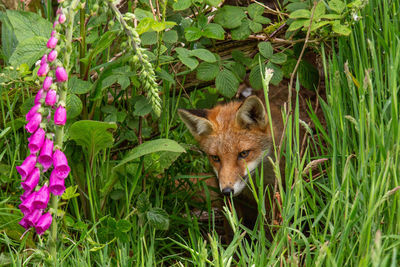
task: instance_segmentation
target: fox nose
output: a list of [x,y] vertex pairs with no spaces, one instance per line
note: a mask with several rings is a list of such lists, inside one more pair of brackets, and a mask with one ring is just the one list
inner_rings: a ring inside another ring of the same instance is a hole
[[234,194],[234,190],[232,188],[228,187],[227,187],[222,190],[222,194],[226,196],[231,196],[229,195]]

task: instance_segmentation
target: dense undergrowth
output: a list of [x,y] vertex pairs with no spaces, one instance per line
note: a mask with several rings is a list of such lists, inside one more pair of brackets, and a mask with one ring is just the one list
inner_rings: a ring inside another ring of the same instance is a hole
[[[57,264],[61,266],[381,266],[398,266],[400,241],[400,162],[399,96],[400,50],[400,2],[396,0],[340,1],[283,1],[281,8],[277,9],[255,3],[241,7],[220,4],[219,0],[179,1],[122,1],[121,5],[103,1],[87,1],[76,10],[72,51],[60,50],[60,58],[71,56],[70,77],[68,83],[67,110],[68,119],[65,127],[64,148],[72,172],[66,180],[67,189],[59,201],[56,219],[58,225]],[[259,204],[259,217],[255,229],[248,229],[239,222],[234,209],[224,208],[224,214],[233,229],[233,239],[227,243],[223,241],[220,213],[214,212],[211,196],[214,192],[202,182],[192,183],[199,178],[211,178],[208,162],[176,115],[177,108],[210,108],[219,100],[230,99],[236,94],[239,84],[247,80],[254,89],[261,89],[263,85],[260,69],[274,68],[273,84],[287,84],[292,77],[295,90],[318,90],[321,94],[318,107],[324,114],[323,122],[309,109],[313,124],[311,136],[303,146],[299,136],[300,127],[306,127],[299,121],[297,105],[293,102],[293,112],[285,113],[288,123],[281,151],[285,161],[284,183],[278,183],[279,201],[274,197],[273,189],[257,191],[259,199],[269,198],[277,203],[278,214],[274,214],[275,223],[265,228],[263,200]],[[25,117],[41,84],[35,63],[45,51],[57,5],[47,0],[46,5],[30,13],[3,9],[0,15],[2,25],[0,83],[0,266],[49,266],[55,262],[48,250],[49,233],[40,236],[17,225],[23,215],[18,208],[22,191],[16,168],[28,155]],[[249,49],[235,49],[224,54],[223,42],[252,44],[255,39],[259,40]],[[264,231],[271,231],[274,239],[268,240]],[[204,202],[198,199],[200,189]],[[197,211],[204,211],[209,216],[203,216]]]

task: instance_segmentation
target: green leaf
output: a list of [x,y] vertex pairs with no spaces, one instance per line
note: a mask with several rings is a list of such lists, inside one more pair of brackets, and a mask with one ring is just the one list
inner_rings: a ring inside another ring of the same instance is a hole
[[169,168],[172,164],[178,158],[181,153],[172,152],[166,151],[160,151],[160,152],[149,154],[151,155],[146,155],[144,159],[144,169],[147,171],[151,171],[153,175],[157,175],[163,173],[165,169]]
[[133,114],[136,116],[144,116],[151,112],[152,108],[151,102],[145,97],[140,95],[141,96],[136,96],[133,100],[135,104],[134,105],[134,110]]
[[218,7],[218,5],[223,1],[221,0],[205,0],[206,4],[207,4],[214,7]]
[[185,28],[185,38],[190,42],[197,40],[202,37],[203,33],[202,33],[201,29],[200,29],[196,27],[187,27],[189,28]]
[[286,62],[287,58],[287,55],[283,53],[276,53],[275,55],[274,53],[270,59],[272,63],[278,64],[280,65]]
[[88,154],[90,161],[92,161],[99,152],[99,151],[103,149],[112,147],[114,140],[112,133],[110,133],[110,130],[115,130],[117,127],[115,123],[109,123],[97,121],[81,120],[73,123],[69,130],[70,135],[70,139],[74,140],[76,143],[84,148],[83,151]]
[[52,23],[44,19],[36,13],[21,11],[17,11],[8,9],[6,12],[8,18],[13,28],[15,36],[19,42],[35,37],[39,36],[48,39],[52,30]]
[[225,69],[218,73],[218,74],[215,82],[217,90],[223,95],[230,98],[234,96],[237,91],[239,85],[239,81],[238,80],[232,71]]
[[172,21],[163,21],[165,22],[159,21],[161,22],[153,20],[153,23],[151,25],[151,29],[152,29],[157,32],[159,32],[169,28],[171,28],[176,25],[176,23]]
[[14,51],[18,43],[18,41],[16,37],[12,26],[5,12],[0,12],[1,30],[1,41],[2,51],[5,58],[6,63],[8,63],[9,59]]
[[346,6],[346,5],[343,1],[339,0],[332,0],[328,2],[328,4],[329,8],[336,12],[336,13],[341,14],[345,8]]
[[203,63],[200,63],[196,70],[197,70],[196,78],[203,81],[209,81],[214,80],[219,72],[219,66],[216,64],[214,64],[206,62],[201,62]]
[[91,88],[92,85],[91,82],[82,80],[75,76],[72,76],[68,81],[68,89],[70,93],[77,94],[85,94],[89,92]]
[[244,40],[248,38],[251,33],[251,31],[249,27],[249,20],[247,19],[245,19],[239,27],[232,30],[231,31],[231,35],[233,40]]
[[178,35],[176,30],[168,30],[170,31],[166,31],[163,36],[163,41],[167,43],[173,43],[177,42],[178,38]]
[[259,51],[262,56],[268,59],[272,57],[273,53],[273,48],[270,42],[260,42],[258,45]]
[[144,143],[136,147],[130,151],[118,165],[113,168],[116,168],[122,165],[134,160],[145,155],[160,151],[164,151],[177,152],[181,153],[185,152],[184,148],[181,146],[175,141],[168,139],[155,139],[157,140],[152,140]]
[[24,63],[30,67],[39,59],[40,59],[47,50],[46,43],[48,39],[40,36],[35,36],[23,40],[19,42],[16,48],[10,58],[9,61],[12,66],[16,67]]
[[319,22],[314,22],[311,27],[311,31],[314,31],[328,24],[330,24],[333,22],[329,21],[321,21]]
[[247,9],[249,16],[253,19],[257,16],[261,16],[264,12],[264,8],[260,5],[255,3],[248,5]]
[[225,28],[232,29],[239,27],[242,23],[242,19],[246,17],[246,16],[242,8],[234,6],[226,5],[223,6],[223,7],[218,10],[216,15],[214,19],[215,22],[219,24],[223,27]]
[[224,38],[225,32],[221,25],[214,23],[210,23],[206,25],[203,30],[203,36],[209,38],[220,40],[223,40]]
[[182,63],[188,67],[192,70],[193,70],[198,66],[199,62],[194,58],[184,56],[180,55],[178,55],[178,57]]
[[337,14],[326,14],[322,16],[321,15],[321,19],[331,19],[329,20],[337,19],[341,19],[342,16]]
[[294,31],[299,29],[303,27],[305,22],[309,22],[309,20],[306,20],[302,19],[300,20],[296,20],[291,23],[287,31]]
[[82,111],[83,106],[82,102],[80,98],[74,94],[69,94],[67,97],[66,106],[67,114],[67,118],[70,119],[74,118],[80,115]]
[[150,206],[150,202],[147,194],[145,193],[147,192],[143,192],[139,194],[137,200],[136,205],[139,212],[140,213],[145,213],[148,209],[149,211]]
[[78,186],[79,185],[74,185],[76,186],[71,186],[67,187],[62,196],[60,197],[64,200],[68,200],[76,197],[79,196],[79,193],[76,193]]
[[262,31],[262,29],[263,29],[261,24],[253,21],[251,21],[250,20],[249,27],[252,31],[253,33],[257,33]]
[[282,81],[283,77],[283,73],[282,69],[278,66],[270,62],[269,61],[265,68],[269,68],[274,70],[274,72],[270,82],[274,85],[277,85]]
[[238,50],[234,50],[233,52],[232,50],[232,56],[235,61],[239,62],[248,67],[252,64],[252,62],[251,58],[245,55],[242,51]]
[[262,89],[262,79],[261,72],[264,73],[265,71],[265,66],[263,63],[260,71],[260,65],[258,64],[250,70],[249,79],[250,84],[253,89],[258,90]]
[[186,9],[190,7],[192,3],[191,0],[176,0],[173,5],[173,9],[176,11],[181,11]]
[[187,48],[178,47],[176,48],[175,49],[175,50],[178,54],[179,55],[187,57],[190,57],[190,50],[186,49]]
[[307,3],[303,2],[293,2],[295,3],[290,3],[285,7],[288,12],[291,13],[294,11],[301,9],[307,9],[308,7]]
[[169,217],[167,213],[167,212],[160,208],[151,208],[146,214],[149,224],[153,227],[158,230],[168,230],[169,226]]
[[293,12],[289,15],[289,18],[293,19],[304,18],[308,18],[308,20],[311,16],[311,12],[308,10],[304,9],[300,9],[298,10],[297,10]]
[[304,60],[301,60],[299,66],[298,70],[299,78],[301,85],[310,90],[314,90],[317,88],[319,80],[319,74],[318,69],[308,62]]
[[200,49],[195,49],[190,51],[190,55],[193,56],[194,56],[202,60],[207,62],[212,63],[216,62],[216,59],[214,54],[208,50],[206,49],[198,48]]
[[351,31],[352,30],[348,27],[340,24],[340,21],[334,21],[334,23],[332,27],[332,29],[335,33],[346,36],[350,35]]
[[136,28],[136,30],[139,35],[150,30],[154,22],[154,19],[149,17],[146,17],[141,20]]
[[325,1],[319,1],[316,7],[315,8],[314,14],[313,21],[318,21],[326,12],[326,8],[324,2]]
[[140,37],[142,45],[152,45],[157,43],[157,33],[155,32],[144,32]]
[[165,70],[164,69],[160,69],[156,71],[157,76],[161,78],[162,80],[170,82],[171,84],[175,84],[175,80],[173,76]]
[[135,8],[134,14],[136,18],[140,21],[147,17],[149,18],[153,18],[153,16],[152,12],[138,8]]
[[122,219],[118,221],[117,222],[116,226],[118,230],[119,231],[125,233],[126,233],[130,230],[132,226],[130,222],[128,220]]
[[257,16],[252,20],[255,22],[263,24],[268,24],[272,21],[269,18],[261,16]]

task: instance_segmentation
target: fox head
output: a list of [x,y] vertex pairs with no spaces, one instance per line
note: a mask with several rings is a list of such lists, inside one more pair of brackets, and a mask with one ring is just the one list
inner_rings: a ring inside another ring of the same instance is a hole
[[241,193],[246,186],[249,174],[253,172],[263,159],[272,149],[272,138],[264,106],[260,99],[256,96],[250,96],[242,102],[231,102],[227,104],[217,106],[212,109],[192,110],[187,110],[181,109],[177,111],[179,115],[199,144],[203,151],[206,152],[217,176],[221,192],[225,195],[231,195],[236,196]]

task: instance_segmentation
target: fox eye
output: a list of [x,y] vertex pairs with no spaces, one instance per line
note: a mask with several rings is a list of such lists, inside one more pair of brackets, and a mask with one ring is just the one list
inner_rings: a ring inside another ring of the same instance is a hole
[[210,158],[215,162],[220,162],[220,160],[219,156],[215,155],[210,155]]
[[245,150],[241,152],[238,154],[238,159],[242,159],[246,158],[249,154],[250,150]]

